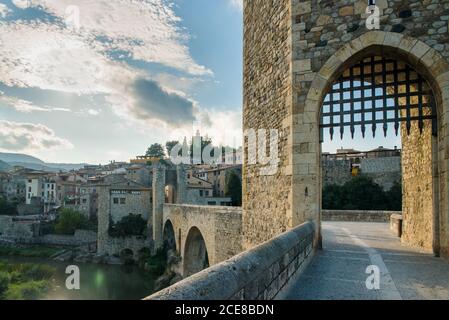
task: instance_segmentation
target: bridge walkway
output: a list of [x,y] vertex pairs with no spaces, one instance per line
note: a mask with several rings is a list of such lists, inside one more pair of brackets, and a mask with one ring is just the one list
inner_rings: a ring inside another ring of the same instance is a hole
[[[285,297],[289,299],[316,299],[320,300],[335,299],[375,300],[382,299],[449,299],[449,261],[434,257],[431,253],[408,247],[400,243],[400,239],[394,236],[387,223],[329,222],[323,222],[323,250],[319,251],[305,271],[297,281],[291,285]],[[366,281],[370,274],[366,273],[367,266],[376,265],[380,273],[380,285],[378,290],[367,288]]]

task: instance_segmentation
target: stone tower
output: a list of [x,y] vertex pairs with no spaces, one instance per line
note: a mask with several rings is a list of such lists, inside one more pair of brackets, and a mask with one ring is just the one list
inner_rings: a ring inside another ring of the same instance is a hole
[[[243,171],[243,228],[245,248],[249,248],[305,221],[314,221],[316,229],[316,240],[320,240],[321,184],[321,160],[320,119],[324,98],[334,82],[343,72],[362,59],[377,56],[404,62],[419,73],[430,84],[436,104],[437,121],[434,137],[426,126],[421,134],[416,134],[417,124],[412,125],[411,134],[406,136],[401,132],[406,166],[403,165],[403,187],[404,241],[411,245],[434,249],[436,253],[449,256],[449,73],[449,34],[448,30],[449,0],[390,0],[367,1],[363,0],[276,0],[244,0],[244,130],[276,129],[278,133],[278,170],[272,175],[261,175],[262,164],[254,164],[251,139],[245,138],[245,159]],[[373,14],[377,17],[375,7],[366,8],[373,3],[378,7],[379,27],[372,23]]]

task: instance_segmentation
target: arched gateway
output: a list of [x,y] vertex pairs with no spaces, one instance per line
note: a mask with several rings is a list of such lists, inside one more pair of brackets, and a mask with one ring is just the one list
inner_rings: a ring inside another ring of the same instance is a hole
[[[443,54],[445,46],[430,47],[425,41],[429,38],[424,27],[419,33],[414,27],[416,22],[427,23],[423,18],[409,18],[402,33],[381,31],[371,31],[365,28],[361,7],[367,1],[360,1],[347,5],[341,1],[335,1],[331,9],[325,2],[291,0],[280,2],[272,8],[260,10],[254,2],[246,2],[245,9],[244,115],[244,129],[277,129],[279,133],[279,168],[273,176],[260,175],[262,164],[244,163],[243,225],[244,247],[249,248],[305,221],[313,221],[318,231],[321,224],[321,139],[324,133],[338,135],[343,131],[357,134],[384,134],[385,130],[400,130],[403,146],[403,204],[404,224],[403,243],[433,249],[435,253],[449,258],[449,64]],[[405,10],[382,2],[381,10]],[[382,21],[381,29],[392,30],[389,18]],[[248,139],[245,143],[245,159],[248,159]],[[426,12],[426,8],[418,6],[413,11]],[[259,37],[264,37],[265,41],[261,46]],[[333,18],[336,9],[340,17]],[[281,19],[267,19],[275,15]],[[316,240],[320,241],[320,231]]]

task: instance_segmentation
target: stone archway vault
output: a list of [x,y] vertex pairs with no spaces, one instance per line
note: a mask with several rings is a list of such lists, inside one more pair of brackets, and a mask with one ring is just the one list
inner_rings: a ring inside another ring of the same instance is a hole
[[[293,178],[293,192],[292,207],[296,211],[292,212],[293,226],[307,220],[312,220],[320,229],[321,179],[320,157],[321,147],[319,140],[319,122],[321,106],[325,95],[336,76],[357,58],[369,53],[393,56],[408,61],[429,83],[433,90],[437,105],[438,125],[438,138],[434,149],[435,153],[433,160],[435,168],[434,175],[436,182],[434,197],[435,208],[434,217],[434,250],[441,253],[444,257],[449,257],[449,190],[448,186],[449,178],[449,64],[437,51],[421,41],[401,34],[379,31],[370,31],[346,44],[327,60],[321,68],[319,72],[315,74],[304,104],[304,112],[293,115],[290,124],[292,128],[290,138],[293,146],[307,145],[307,148],[293,148],[290,161]],[[309,165],[306,173],[302,172],[303,165]]]

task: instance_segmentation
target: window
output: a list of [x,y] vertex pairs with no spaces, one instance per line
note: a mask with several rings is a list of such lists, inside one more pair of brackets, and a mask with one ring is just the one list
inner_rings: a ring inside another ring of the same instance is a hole
[[205,196],[209,196],[209,191],[207,189],[205,192]]
[[114,204],[118,204],[119,203],[119,199],[117,198],[113,198],[113,202]]
[[88,203],[87,202],[87,199],[83,199],[82,202],[84,204]]
[[203,194],[203,190],[199,190],[200,195],[202,198]]
[[29,187],[28,190],[28,192],[31,192],[31,189],[33,188]]
[[126,202],[126,198],[120,198],[120,204],[125,204]]

